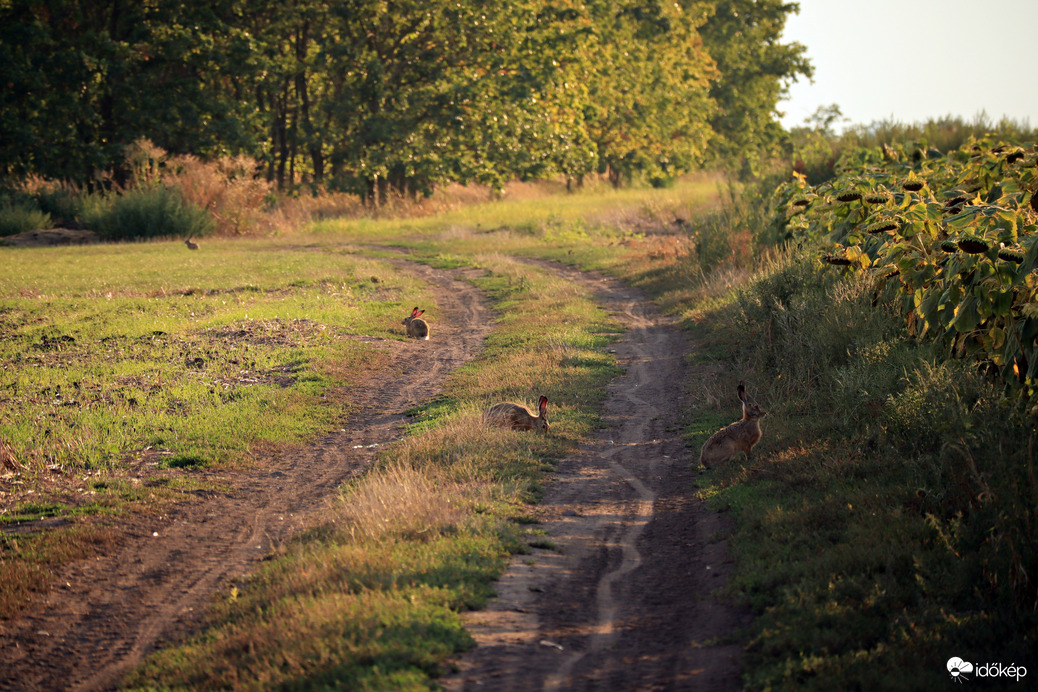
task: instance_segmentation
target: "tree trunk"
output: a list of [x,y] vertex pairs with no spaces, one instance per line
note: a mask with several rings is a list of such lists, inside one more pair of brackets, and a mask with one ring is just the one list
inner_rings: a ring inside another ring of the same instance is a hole
[[380,176],[377,180],[378,194],[378,200],[376,206],[380,207],[385,204],[388,197],[389,185],[388,179],[384,176]]
[[[300,68],[295,75],[295,88],[299,100],[300,118],[305,140],[304,144],[310,156],[312,164],[314,185],[319,185],[322,181],[324,174],[324,165],[322,149],[319,137],[311,119],[309,85],[305,69]],[[310,24],[307,20],[302,25],[297,33],[296,46],[296,52],[297,64],[304,65],[310,41]]]
[[278,153],[277,174],[277,189],[284,189],[289,155],[287,116],[288,85],[287,80],[282,89],[281,94],[277,101],[276,128]]

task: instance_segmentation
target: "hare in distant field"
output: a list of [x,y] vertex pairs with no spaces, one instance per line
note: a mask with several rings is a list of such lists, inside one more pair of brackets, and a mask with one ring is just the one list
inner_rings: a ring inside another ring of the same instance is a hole
[[427,323],[423,320],[418,318],[426,311],[421,309],[414,307],[411,315],[403,320],[402,324],[406,326],[407,336],[427,340],[429,339],[429,328]]
[[195,250],[199,249],[199,245],[192,241],[191,237],[185,240],[186,245],[189,250]]
[[762,435],[759,420],[767,414],[758,404],[747,400],[744,384],[740,382],[737,389],[739,399],[742,403],[744,417],[713,434],[702,447],[700,462],[706,469],[731,460],[740,450],[749,458],[753,446],[758,443]]
[[517,430],[538,430],[546,432],[549,426],[546,416],[546,412],[548,400],[543,394],[538,401],[538,416],[531,414],[526,407],[512,403],[497,403],[485,412],[485,420],[492,424]]

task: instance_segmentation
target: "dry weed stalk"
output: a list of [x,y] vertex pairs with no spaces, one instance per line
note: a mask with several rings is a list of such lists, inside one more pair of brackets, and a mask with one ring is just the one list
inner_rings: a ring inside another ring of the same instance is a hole
[[206,161],[194,155],[169,156],[167,152],[146,139],[139,139],[127,149],[126,160],[131,172],[131,184],[135,186],[161,185],[178,190],[186,200],[208,212],[216,223],[216,233],[223,235],[243,235],[249,233],[268,233],[279,229],[300,227],[310,219],[304,206],[293,204],[291,211],[275,203],[277,192],[274,184],[259,176],[260,166],[256,160],[244,155],[222,157],[212,161]]
[[162,183],[180,190],[185,199],[208,211],[216,222],[217,233],[225,235],[240,235],[250,232],[272,230],[267,222],[268,201],[275,192],[273,184],[256,177],[257,161],[245,156],[225,157],[208,163],[190,154],[171,158],[167,161],[162,177]]
[[20,471],[21,467],[17,459],[14,454],[14,449],[1,439],[0,442],[0,471],[16,473]]

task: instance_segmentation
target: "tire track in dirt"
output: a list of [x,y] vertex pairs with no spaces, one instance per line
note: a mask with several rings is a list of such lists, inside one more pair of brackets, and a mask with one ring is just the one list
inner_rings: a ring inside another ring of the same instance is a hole
[[[613,588],[642,564],[642,555],[638,547],[638,540],[647,526],[652,514],[656,494],[624,465],[632,462],[629,445],[613,446],[602,454],[602,460],[607,463],[610,471],[629,485],[635,494],[630,503],[629,516],[619,542],[621,556],[619,565],[603,576],[598,583],[595,602],[598,622],[585,650],[569,654],[559,668],[545,683],[544,690],[569,689],[573,669],[583,660],[607,649],[619,635],[617,617],[620,605]],[[657,418],[660,412],[654,404],[637,395],[635,388],[615,392],[630,407],[640,409],[640,415],[629,417],[621,423],[620,440],[645,439],[649,420]],[[624,311],[624,321],[631,332],[641,332],[649,327],[648,321],[634,305],[626,305]],[[629,363],[627,376],[636,382],[645,383],[649,376],[644,358]]]
[[171,507],[164,516],[139,521],[147,526],[125,527],[127,533],[118,549],[111,554],[70,564],[55,582],[55,587],[25,616],[0,624],[0,690],[95,690],[112,688],[120,677],[165,641],[174,641],[196,628],[205,605],[230,581],[247,573],[292,535],[321,516],[337,487],[362,473],[376,454],[376,447],[398,437],[406,409],[435,395],[449,372],[478,354],[494,320],[481,295],[461,271],[447,272],[395,258],[391,262],[402,271],[417,275],[436,288],[442,320],[434,322],[431,341],[381,342],[378,346],[388,351],[389,364],[382,376],[350,394],[361,411],[349,418],[344,429],[291,452],[257,460],[253,469],[243,472],[213,472],[212,479],[232,489]]
[[694,493],[695,462],[680,433],[688,373],[683,361],[691,346],[684,335],[637,291],[603,277],[537,262],[542,266],[585,286],[627,326],[628,331],[614,348],[627,373],[610,384],[606,410],[607,427],[574,456],[562,461],[537,511],[556,550],[536,549],[513,560],[498,585],[498,597],[486,610],[466,615],[466,623],[479,646],[456,661],[457,671],[440,680],[448,690],[724,690],[740,688],[740,645],[726,642],[748,623],[748,614],[710,595],[723,584],[731,565],[722,535],[727,527],[723,517],[707,509]]

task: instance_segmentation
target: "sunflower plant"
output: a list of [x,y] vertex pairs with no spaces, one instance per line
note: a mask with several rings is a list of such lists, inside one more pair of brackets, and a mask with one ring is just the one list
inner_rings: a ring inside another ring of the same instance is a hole
[[840,159],[836,178],[811,187],[800,175],[779,189],[776,224],[788,240],[801,244],[818,244],[821,265],[871,275],[879,291],[901,301],[908,329],[914,334],[935,339],[945,344],[951,357],[973,357],[1024,395],[1038,413],[1038,237],[1038,147],[976,137],[959,149],[945,153],[912,145],[853,150]]

